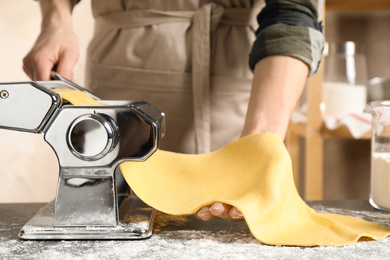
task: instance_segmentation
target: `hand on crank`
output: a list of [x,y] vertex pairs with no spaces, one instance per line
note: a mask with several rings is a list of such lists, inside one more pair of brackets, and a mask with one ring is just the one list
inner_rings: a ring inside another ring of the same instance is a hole
[[244,218],[242,214],[238,209],[227,204],[217,202],[210,206],[206,206],[204,207],[195,214],[195,218],[203,220],[206,221],[211,219],[220,218],[227,220],[234,221],[240,221],[244,220]]
[[56,65],[57,69],[57,72],[69,80],[73,80],[73,69],[78,59],[79,55],[78,39],[73,29],[70,13],[62,14],[55,11],[44,11],[44,18],[42,22],[42,30],[31,50],[23,60],[23,68],[25,72],[32,80],[39,81],[51,80],[51,71]]

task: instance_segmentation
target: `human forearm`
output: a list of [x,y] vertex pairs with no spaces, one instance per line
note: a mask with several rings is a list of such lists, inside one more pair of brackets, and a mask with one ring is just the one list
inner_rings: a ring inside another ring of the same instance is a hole
[[242,132],[242,136],[248,135],[253,133],[268,132],[274,132],[284,139],[290,117],[301,94],[304,87],[309,70],[308,66],[300,60],[289,56],[277,55],[265,58],[258,62],[255,68],[251,94],[246,118],[244,128]]
[[72,21],[71,16],[73,8],[77,1],[73,0],[39,0],[42,16],[42,31],[53,25],[56,26],[64,26],[62,25],[72,26]]
[[[309,71],[309,67],[305,63],[298,59],[289,56],[276,55],[265,58],[258,62],[255,68],[251,94],[244,128],[242,132],[242,136],[256,133],[267,132],[272,132],[276,133],[283,139],[284,139],[290,116],[302,92]],[[243,216],[238,209],[229,205],[221,203],[216,203],[211,206],[203,207],[195,216],[203,220],[208,220],[217,217],[232,220],[243,220]]]

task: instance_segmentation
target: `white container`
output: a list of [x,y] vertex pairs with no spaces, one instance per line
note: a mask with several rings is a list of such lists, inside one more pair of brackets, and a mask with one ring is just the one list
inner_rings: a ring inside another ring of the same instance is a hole
[[339,82],[323,82],[323,110],[324,116],[327,116],[341,118],[348,115],[352,113],[362,113],[367,103],[367,89],[365,85],[351,85],[347,83]]
[[390,153],[373,153],[372,158],[371,187],[371,191],[370,202],[375,208],[390,210]]
[[364,111],[372,114],[372,130],[371,153],[371,183],[370,204],[374,207],[381,210],[390,211],[390,101],[376,101],[368,104]]

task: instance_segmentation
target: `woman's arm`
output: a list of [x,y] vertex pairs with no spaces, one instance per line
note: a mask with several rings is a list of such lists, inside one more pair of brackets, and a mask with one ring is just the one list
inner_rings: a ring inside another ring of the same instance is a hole
[[[304,87],[309,71],[309,67],[303,62],[293,57],[278,55],[266,57],[258,62],[255,68],[251,94],[246,117],[245,125],[242,132],[242,136],[256,133],[269,132],[273,132],[278,134],[283,140],[286,133],[289,119],[300,96]],[[208,220],[214,218],[221,218],[229,220],[243,220],[243,217],[239,210],[229,205],[221,203],[216,203],[208,207],[202,208],[196,215],[197,219]]]
[[270,132],[277,133],[283,139],[284,139],[290,117],[303,90],[309,71],[309,67],[302,61],[293,57],[280,55],[276,55],[265,58],[258,62],[255,68],[251,94],[245,124],[241,135],[243,136],[255,133]]

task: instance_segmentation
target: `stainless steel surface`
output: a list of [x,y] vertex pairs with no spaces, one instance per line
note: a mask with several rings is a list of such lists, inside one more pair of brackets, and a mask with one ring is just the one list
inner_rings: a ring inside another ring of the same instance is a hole
[[33,82],[21,82],[19,83],[0,83],[0,91],[2,94],[0,100],[0,122],[1,128],[22,131],[34,132],[38,133],[42,131],[45,125],[52,115],[60,105],[60,96],[54,92],[44,88]]
[[[146,115],[134,105],[122,105],[116,106],[112,105],[106,106],[86,107],[82,107],[65,104],[47,129],[45,135],[45,140],[51,145],[55,152],[62,167],[114,167],[124,160],[133,160],[142,161],[148,158],[158,148],[159,135],[160,131],[159,128],[160,122]],[[116,146],[108,153],[104,156],[95,160],[91,160],[75,155],[69,147],[68,140],[68,136],[70,129],[76,118],[83,117],[95,114],[103,115],[107,118],[111,118],[120,137]]]
[[88,115],[83,115],[74,120],[70,125],[67,140],[70,149],[73,154],[84,160],[93,161],[101,158],[114,149],[118,140],[118,130],[112,119],[100,114],[90,114]]
[[[149,237],[154,214],[151,208],[141,205],[145,209],[140,221],[133,223],[134,217],[129,217],[126,208],[136,214],[134,198],[117,166],[124,161],[144,161],[156,151],[164,131],[164,114],[156,108],[146,102],[134,101],[102,101],[107,106],[75,106],[63,101],[53,88],[68,88],[80,90],[97,99],[97,98],[77,85],[54,73],[53,76],[62,80],[41,82],[1,83],[0,90],[7,91],[10,96],[6,99],[0,99],[0,111],[8,111],[0,115],[0,128],[4,128],[38,133],[43,132],[46,141],[53,149],[59,161],[60,171],[55,202],[40,212],[20,233],[20,237],[24,239],[97,239],[120,238],[135,239]],[[42,229],[42,222],[49,225]]]
[[55,205],[54,226],[58,227],[91,226],[116,226],[117,222],[117,209],[116,204],[115,181],[111,176],[97,177],[84,177],[79,176],[73,177],[66,177],[60,176],[59,178]]
[[[89,223],[86,228],[81,228],[77,226],[63,227],[64,228],[58,227],[53,223],[54,205],[54,201],[48,204],[39,210],[37,214],[24,225],[19,234],[19,237],[26,239],[54,239],[69,240],[79,239],[77,240],[94,239],[104,240],[111,239],[143,239],[148,238],[152,235],[152,231],[155,215],[155,211],[140,200],[133,194],[122,201],[122,202],[119,208],[119,225],[100,226]],[[99,217],[99,212],[96,212],[97,217]]]

